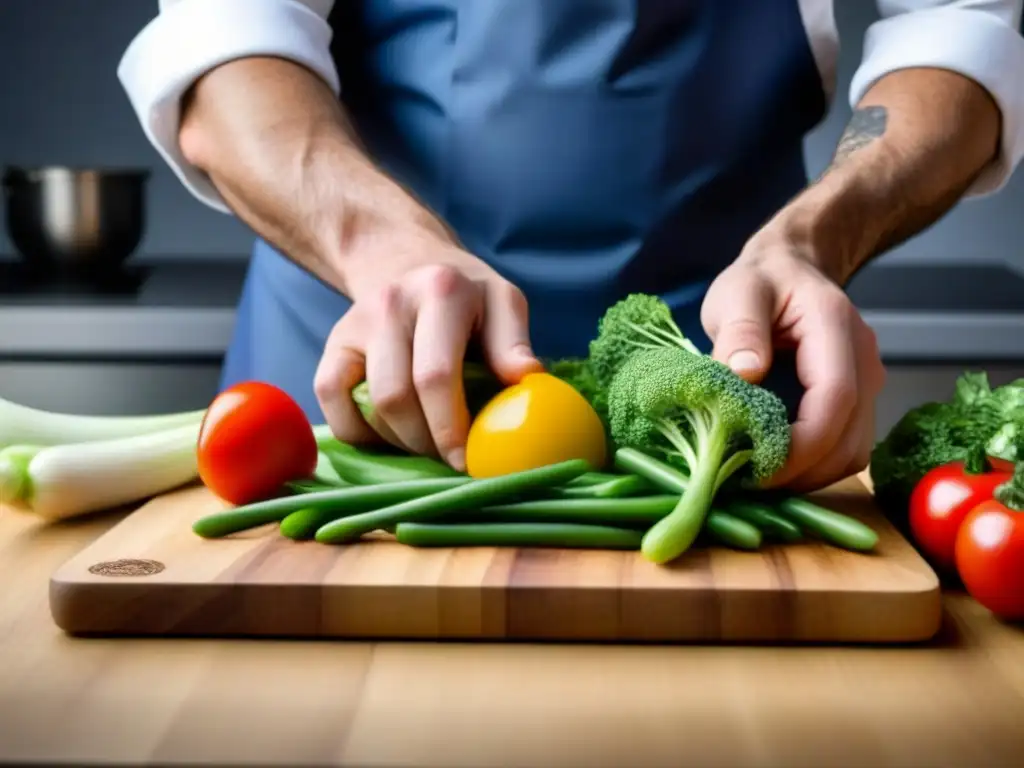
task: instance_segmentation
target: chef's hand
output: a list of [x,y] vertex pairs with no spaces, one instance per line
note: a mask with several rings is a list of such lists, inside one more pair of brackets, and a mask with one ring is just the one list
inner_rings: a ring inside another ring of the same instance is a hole
[[[505,384],[513,384],[528,372],[542,369],[530,346],[526,301],[521,291],[473,256],[430,231],[381,244],[380,254],[363,253],[360,258],[370,267],[354,281],[353,305],[330,332],[314,381],[315,393],[331,430],[340,440],[359,444],[381,438],[410,453],[440,457],[461,472],[465,469],[465,447],[470,421],[462,380],[463,361],[470,337],[478,338],[488,365]],[[350,392],[365,377],[376,414],[370,425],[362,418]]]
[[765,242],[756,238],[745,247],[739,258],[714,280],[702,306],[702,324],[714,343],[713,356],[753,383],[761,382],[770,368],[774,349],[795,349],[796,372],[805,390],[792,431],[792,443],[788,463],[768,484],[806,491],[820,488],[866,468],[874,441],[874,403],[884,384],[885,373],[873,331],[865,323],[843,291],[801,254],[798,248],[784,241]]

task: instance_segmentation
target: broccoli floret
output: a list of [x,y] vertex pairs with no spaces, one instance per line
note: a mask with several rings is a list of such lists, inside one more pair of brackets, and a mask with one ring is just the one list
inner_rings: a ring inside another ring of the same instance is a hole
[[702,354],[698,348],[684,335],[673,318],[667,304],[658,297],[646,294],[631,294],[610,307],[599,321],[597,335],[589,344],[589,359],[597,384],[606,389],[619,368],[635,351],[666,348],[682,349],[695,354]]
[[965,397],[966,390],[961,388],[962,379],[958,384],[956,396],[949,402],[928,402],[911,409],[901,417],[884,438],[875,445],[870,458],[870,472],[876,500],[881,509],[900,527],[905,528],[909,500],[914,488],[924,475],[933,468],[953,461],[964,460],[972,446],[986,444],[988,455],[1012,460],[1016,453],[1015,447],[1020,425],[1024,423],[1017,412],[1017,421],[1007,421],[1015,412],[1000,404],[993,394],[985,395],[977,391]]
[[785,405],[776,395],[759,386],[750,384],[723,364],[704,354],[693,354],[679,347],[661,347],[636,351],[621,364],[608,389],[608,405],[612,438],[617,445],[655,454],[660,453],[674,463],[686,465],[690,485],[675,509],[645,534],[640,551],[653,562],[667,562],[681,555],[695,540],[720,486],[742,467],[756,481],[767,479],[780,470],[789,455],[790,431]]

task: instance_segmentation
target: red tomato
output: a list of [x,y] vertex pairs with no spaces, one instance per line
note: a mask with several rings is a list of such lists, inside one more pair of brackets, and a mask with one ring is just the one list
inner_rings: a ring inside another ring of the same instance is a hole
[[1001,618],[1012,621],[1024,619],[1024,513],[1009,508],[998,500],[992,499],[978,505],[966,517],[958,533],[955,550],[956,564],[960,577],[967,591],[975,600]]
[[992,498],[995,488],[1012,476],[1013,463],[991,459],[992,471],[974,474],[965,472],[964,462],[958,461],[937,467],[928,472],[915,487],[909,502],[909,526],[918,548],[935,568],[951,573],[955,571],[955,544],[958,531],[966,515],[980,503]]
[[274,495],[285,482],[310,476],[314,472],[319,455],[313,428],[300,407],[286,392],[270,384],[254,381],[237,384],[218,394],[209,407],[202,423],[197,449],[199,475],[205,485],[222,499],[237,506]]

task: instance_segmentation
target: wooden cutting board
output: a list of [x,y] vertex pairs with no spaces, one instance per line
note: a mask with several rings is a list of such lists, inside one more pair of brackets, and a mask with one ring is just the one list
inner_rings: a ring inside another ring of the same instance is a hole
[[51,611],[58,626],[73,634],[113,634],[483,640],[718,641],[816,641],[876,643],[923,641],[937,633],[942,613],[937,575],[873,506],[872,497],[858,479],[852,478],[817,495],[820,503],[859,518],[879,531],[880,541],[875,554],[852,553],[816,543],[766,546],[757,554],[718,548],[693,550],[671,566],[653,566],[634,552],[533,549],[413,549],[382,538],[345,546],[290,541],[271,526],[217,540],[203,540],[191,532],[192,521],[224,506],[202,487],[188,488],[153,500],[139,508],[63,566],[51,577]]

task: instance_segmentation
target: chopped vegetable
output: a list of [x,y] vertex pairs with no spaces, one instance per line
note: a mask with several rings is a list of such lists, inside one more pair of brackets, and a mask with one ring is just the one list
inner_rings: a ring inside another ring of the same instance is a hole
[[585,461],[596,470],[602,468],[607,461],[606,430],[598,414],[586,399],[573,387],[564,381],[547,373],[531,373],[523,377],[520,382],[505,389],[488,402],[472,422],[466,444],[466,465],[468,474],[475,478],[491,478],[576,459]]
[[42,447],[114,439],[162,432],[178,426],[198,425],[203,418],[206,409],[179,413],[141,416],[93,416],[47,411],[18,404],[0,397],[0,448],[15,445],[32,445]]
[[660,348],[636,352],[619,367],[609,387],[609,409],[612,437],[618,446],[631,447],[648,454],[659,454],[688,468],[688,487],[676,510],[646,533],[642,554],[653,562],[664,563],[679,557],[695,541],[720,486],[739,469],[748,466],[755,481],[768,478],[782,467],[788,455],[790,433],[785,405],[777,396],[763,388],[748,383],[723,364],[704,354],[694,354],[678,348]]
[[396,525],[395,537],[400,544],[416,547],[538,547],[581,548],[615,550],[634,550],[639,548],[642,536],[638,531],[607,526],[566,523],[480,523],[440,524],[401,522]]
[[984,444],[976,443],[965,461],[956,461],[944,464],[929,470],[915,487],[910,499],[908,521],[913,540],[926,559],[937,569],[948,574],[955,573],[955,545],[958,531],[968,513],[981,502],[991,499],[996,488],[1012,476],[1013,463],[986,457]]
[[204,484],[219,497],[233,504],[242,504],[269,497],[281,491],[286,482],[306,478],[315,472],[318,462],[318,452],[316,436],[301,408],[286,392],[275,386],[260,382],[242,382],[219,393],[207,410],[199,437],[197,449],[199,474]]
[[420,479],[366,486],[355,486],[280,497],[252,503],[204,516],[193,523],[193,531],[203,538],[216,538],[281,520],[296,511],[308,509],[324,512],[328,520],[342,516],[380,507],[454,488],[471,481],[465,477]]
[[169,491],[196,479],[198,471],[195,447],[200,425],[196,422],[157,432],[105,440],[49,446],[10,446],[0,452],[0,497],[6,503],[49,520],[59,520],[108,509],[135,502]]
[[983,500],[968,513],[958,531],[955,546],[955,565],[966,591],[978,602],[1000,618],[1011,621],[1024,620],[1024,460],[1017,463],[1012,477],[996,488],[991,499]]
[[593,468],[583,460],[576,459],[502,476],[472,480],[464,485],[428,496],[417,498],[388,507],[350,516],[330,522],[318,530],[315,537],[320,543],[337,544],[353,541],[367,533],[403,522],[431,520],[458,512],[512,500],[522,493],[542,488],[562,485]]

